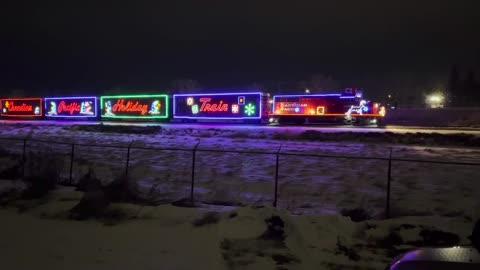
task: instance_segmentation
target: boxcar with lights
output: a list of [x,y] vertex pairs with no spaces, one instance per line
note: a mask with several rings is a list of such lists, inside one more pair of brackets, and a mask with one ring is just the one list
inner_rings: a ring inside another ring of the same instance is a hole
[[160,94],[158,95],[126,95],[104,96],[100,96],[100,114],[102,120],[154,120],[169,119],[169,99],[168,95]]
[[0,116],[8,118],[35,118],[37,119],[43,116],[42,102],[42,98],[2,98],[0,101]]
[[353,93],[345,93],[341,94],[319,94],[297,95],[277,95],[273,96],[272,111],[270,117],[270,123],[294,123],[298,124],[307,123],[335,122],[336,123],[342,122],[346,124],[356,124],[360,125],[381,124],[382,120],[385,115],[385,108],[378,103],[369,101],[362,98],[361,94]]
[[88,97],[48,97],[44,98],[44,103],[45,119],[83,119],[87,120],[91,119],[93,120],[97,118],[98,112],[97,101],[97,97],[93,96]]
[[194,94],[173,94],[173,117],[175,121],[215,122],[230,122],[234,123],[238,122],[245,123],[267,123],[269,110],[268,105],[268,96],[260,92],[238,92],[234,93],[216,93]]

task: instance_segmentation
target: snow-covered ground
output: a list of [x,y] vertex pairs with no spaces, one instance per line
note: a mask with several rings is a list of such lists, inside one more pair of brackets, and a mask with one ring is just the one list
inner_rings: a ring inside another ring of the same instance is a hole
[[[64,126],[52,125],[2,125],[0,137],[25,137],[55,141],[98,145],[94,147],[76,145],[73,178],[79,180],[91,167],[102,181],[109,182],[125,173],[127,148],[105,148],[101,146],[126,146],[133,142],[130,154],[129,176],[135,179],[147,190],[155,189],[155,194],[166,200],[175,200],[189,196],[190,192],[192,164],[192,151],[160,150],[156,148],[171,148],[192,149],[199,142],[196,158],[195,181],[195,194],[197,201],[251,205],[272,205],[274,197],[275,153],[281,145],[281,153],[312,154],[364,157],[389,157],[389,147],[393,149],[393,158],[406,158],[480,163],[480,148],[449,148],[357,143],[314,142],[273,140],[269,135],[261,132],[254,133],[257,138],[250,138],[235,130],[201,129],[164,129],[154,134],[131,134],[87,132]],[[388,162],[383,160],[308,157],[281,155],[279,161],[278,207],[296,213],[338,213],[343,209],[364,208],[374,217],[383,217],[385,208]],[[391,207],[393,215],[424,215],[437,214],[472,218],[472,211],[479,205],[480,183],[475,179],[480,179],[480,167],[470,166],[417,163],[394,161],[392,165],[392,178]],[[45,155],[59,154],[64,160],[63,174],[66,179],[69,175],[71,146],[46,143],[28,142],[27,150]],[[19,155],[22,151],[22,142],[0,140],[0,146]],[[215,150],[256,151],[271,154],[244,154],[215,152]],[[5,166],[12,159],[5,155],[2,159]],[[148,149],[134,149],[140,147]]]
[[[62,187],[41,203],[18,201],[0,209],[0,240],[0,256],[2,269],[30,269],[39,267],[44,269],[257,269],[384,269],[395,252],[438,241],[432,234],[445,234],[441,238],[444,244],[469,245],[468,237],[472,230],[471,222],[450,217],[405,217],[386,220],[373,220],[361,222],[353,222],[347,217],[336,215],[291,215],[286,212],[269,207],[258,208],[250,207],[241,207],[214,214],[207,208],[184,208],[167,205],[152,207],[127,204],[115,204],[110,207],[124,211],[125,217],[113,225],[101,220],[74,221],[68,219],[68,212],[80,199],[81,193]],[[268,229],[268,219],[277,227]],[[272,220],[274,216],[279,217],[276,223]]]
[[[395,160],[392,164],[392,182],[391,205],[393,219],[383,220],[385,206],[388,162],[383,160],[345,159],[340,156],[371,157],[388,157],[390,147],[394,158],[406,158],[480,163],[480,148],[427,147],[365,143],[312,142],[275,140],[271,134],[261,131],[246,135],[243,131],[224,129],[162,129],[152,134],[106,133],[81,131],[74,127],[54,125],[1,125],[0,137],[28,138],[80,144],[94,144],[98,146],[75,146],[73,177],[76,181],[91,168],[105,184],[124,174],[127,152],[125,148],[106,148],[102,146],[126,146],[133,142],[130,154],[129,177],[134,179],[147,191],[166,201],[173,201],[190,196],[192,151],[159,150],[158,148],[174,148],[191,149],[198,144],[195,174],[195,200],[208,204],[265,206],[261,208],[241,207],[221,207],[221,219],[210,226],[192,227],[192,221],[213,208],[187,209],[164,205],[156,207],[125,206],[141,218],[113,227],[105,227],[96,221],[74,222],[57,217],[74,205],[75,200],[59,199],[37,207],[27,214],[19,215],[11,209],[0,210],[0,238],[11,246],[1,246],[0,256],[5,256],[7,266],[20,263],[26,270],[29,264],[19,259],[23,252],[32,253],[53,268],[125,269],[140,265],[145,269],[162,267],[166,269],[191,269],[192,265],[205,267],[199,269],[228,269],[225,264],[233,261],[234,269],[274,269],[279,260],[290,258],[287,269],[349,269],[346,265],[360,269],[382,269],[391,256],[380,247],[387,236],[402,224],[413,224],[397,231],[407,243],[415,240],[422,229],[431,227],[460,235],[460,244],[468,244],[466,236],[470,233],[475,220],[479,218],[480,168],[473,166],[414,163]],[[265,229],[264,218],[278,214],[286,223],[286,246],[279,249],[256,239]],[[59,158],[64,161],[60,168],[65,179],[69,176],[71,145],[29,142],[26,151]],[[12,166],[21,157],[23,141],[0,140],[0,171]],[[281,153],[332,155],[340,158],[281,155],[279,161],[278,209],[272,209],[275,171],[275,152],[281,147]],[[364,208],[373,219],[366,222],[354,223],[349,218],[338,215],[342,209]],[[258,151],[268,154],[245,154],[216,152],[213,150]],[[361,260],[350,260],[347,255],[353,249]],[[28,246],[32,241],[46,246]],[[233,210],[238,214],[235,218],[229,218]],[[39,215],[56,217],[39,219]]]

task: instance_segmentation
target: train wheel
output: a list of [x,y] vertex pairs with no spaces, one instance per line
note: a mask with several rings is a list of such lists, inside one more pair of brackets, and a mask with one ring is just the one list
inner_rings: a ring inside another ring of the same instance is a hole
[[353,125],[358,126],[364,126],[368,125],[368,121],[365,120],[367,119],[361,118],[358,118],[354,119]]
[[377,127],[384,127],[386,126],[385,122],[383,118],[376,118],[377,122],[377,124],[376,122]]
[[303,118],[297,118],[299,119],[295,119],[295,124],[297,125],[301,125],[305,123],[305,119]]

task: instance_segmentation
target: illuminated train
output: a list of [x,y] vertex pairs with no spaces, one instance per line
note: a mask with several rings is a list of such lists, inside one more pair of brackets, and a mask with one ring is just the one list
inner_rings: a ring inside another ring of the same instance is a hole
[[258,92],[213,93],[207,94],[186,94],[130,95],[70,97],[18,98],[0,98],[1,119],[75,120],[108,121],[123,120],[183,122],[214,122],[237,123],[264,123],[277,124],[289,123],[300,124],[304,123],[341,122],[347,124],[357,124],[361,125],[380,124],[385,114],[385,107],[378,103],[364,100],[359,92],[347,90],[344,94],[337,94],[274,95]]

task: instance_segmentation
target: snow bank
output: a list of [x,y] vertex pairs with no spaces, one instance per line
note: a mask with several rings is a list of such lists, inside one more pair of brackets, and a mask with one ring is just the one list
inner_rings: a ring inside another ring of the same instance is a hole
[[[372,220],[361,222],[352,222],[349,218],[335,215],[291,215],[286,212],[268,207],[242,207],[219,210],[206,207],[196,208],[186,208],[169,205],[151,207],[128,204],[116,204],[112,206],[127,213],[126,219],[112,226],[96,220],[74,221],[67,218],[69,209],[80,200],[81,193],[68,188],[60,188],[52,193],[42,204],[36,204],[20,213],[16,208],[19,202],[11,203],[0,210],[0,240],[0,257],[4,269],[30,269],[38,267],[52,269],[252,269],[340,269],[351,267],[358,269],[384,269],[386,264],[397,252],[414,247],[413,243],[421,243],[425,241],[422,231],[438,231],[458,238],[457,245],[469,244],[467,238],[473,227],[472,222],[452,218],[435,216],[423,217],[406,217],[387,220]],[[207,216],[215,216],[208,222],[195,222]]]

